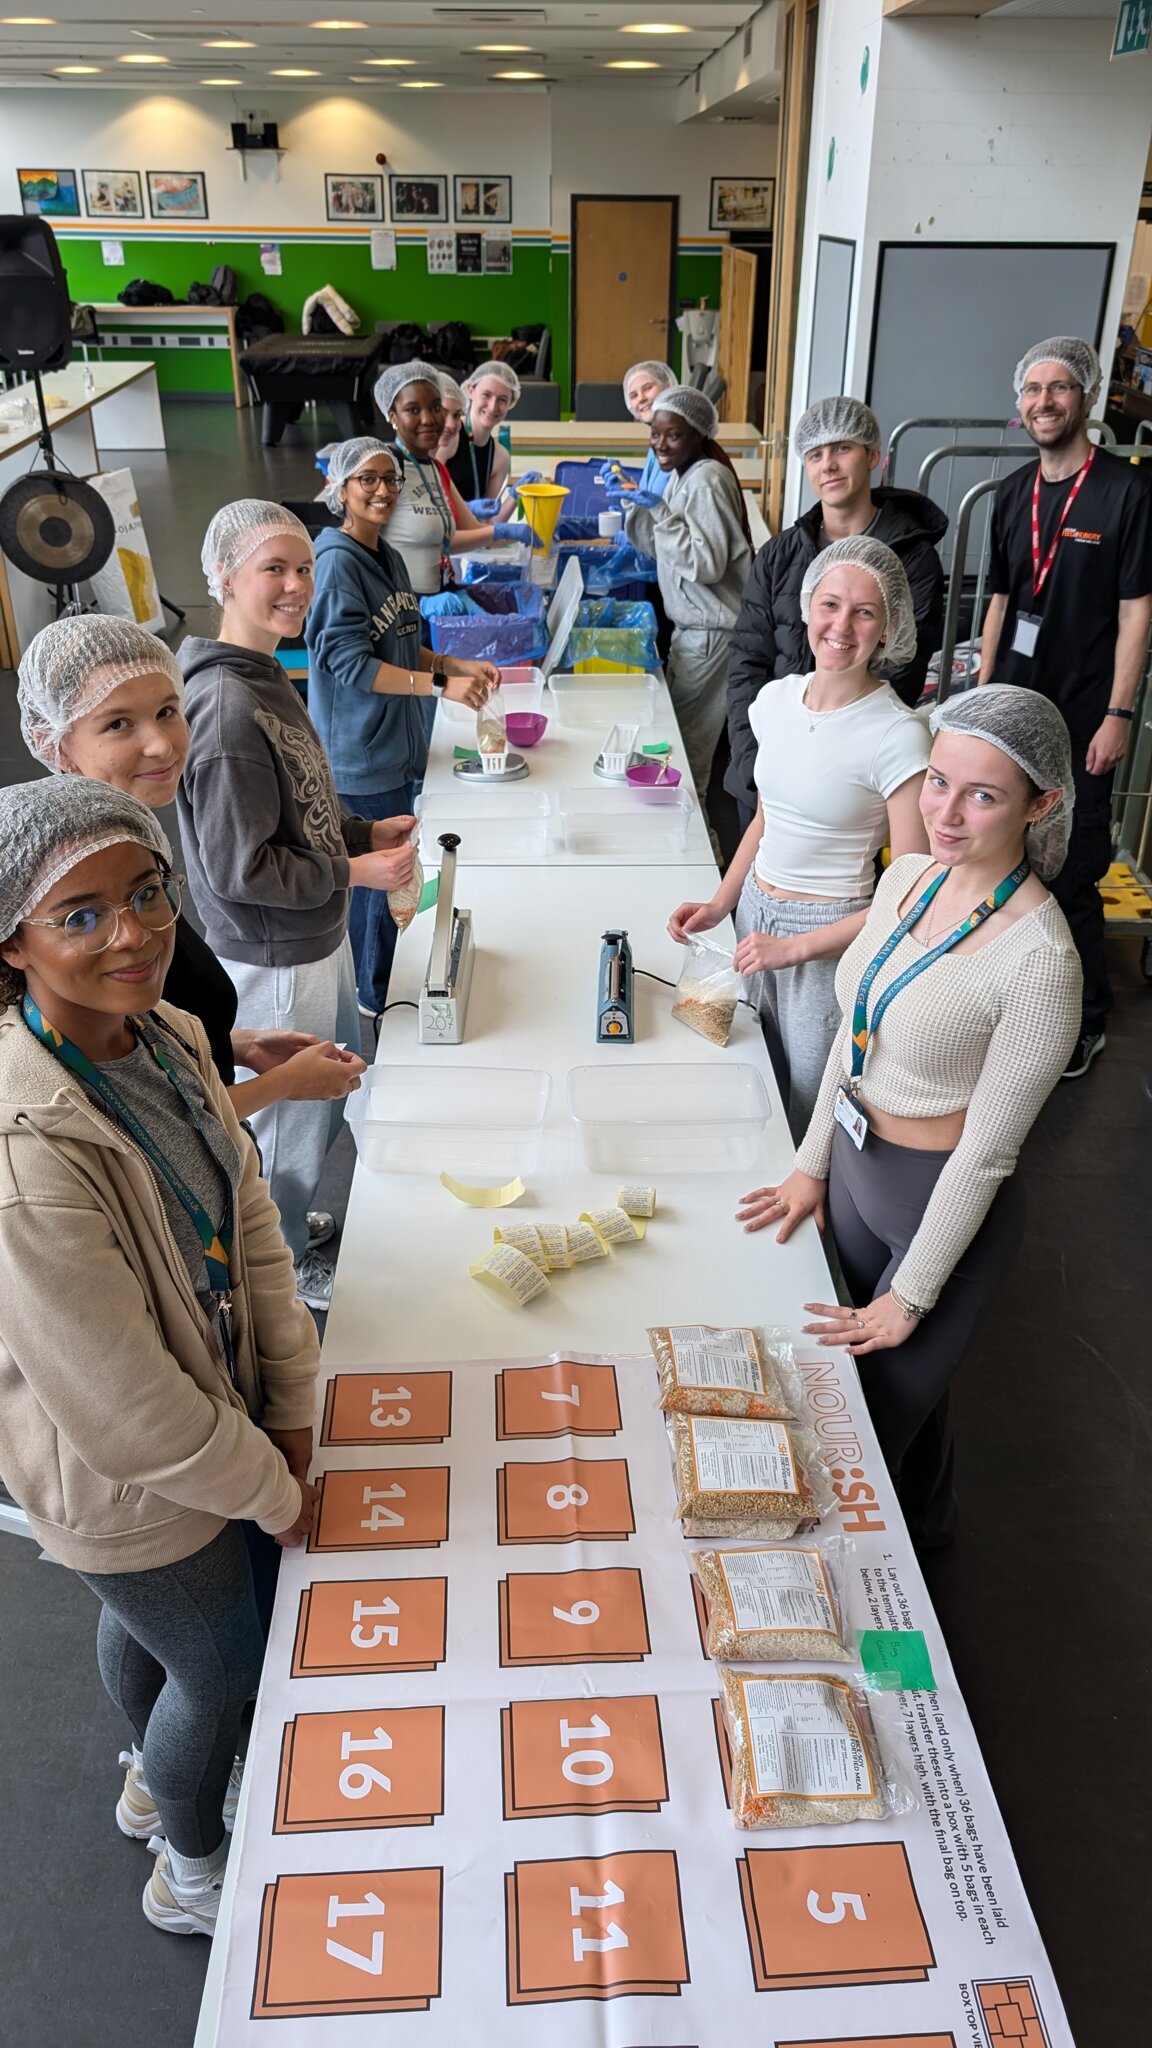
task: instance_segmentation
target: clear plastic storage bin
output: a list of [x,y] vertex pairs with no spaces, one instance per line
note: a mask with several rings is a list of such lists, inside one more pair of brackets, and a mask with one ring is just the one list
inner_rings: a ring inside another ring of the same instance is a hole
[[634,724],[645,729],[651,726],[655,715],[659,683],[657,677],[636,671],[616,674],[557,674],[550,677],[548,687],[560,727],[607,730],[614,723]]
[[[542,670],[534,666],[501,666],[501,687],[506,696],[506,710],[530,713],[539,712],[545,708],[543,700],[545,678]],[[437,718],[444,718],[454,725],[471,727],[475,731],[476,712],[467,706],[441,696],[437,709]]]
[[577,1067],[569,1071],[567,1083],[568,1108],[579,1130],[584,1162],[590,1170],[612,1174],[746,1172],[756,1165],[771,1106],[761,1074],[752,1065],[719,1061],[688,1064],[633,1063]]
[[345,1111],[362,1162],[369,1170],[439,1174],[444,1171],[475,1185],[501,1185],[536,1168],[551,1092],[551,1076],[543,1071],[426,1064],[422,1066],[372,1066],[362,1078],[360,1089],[346,1098]]
[[639,791],[626,787],[562,789],[557,797],[555,834],[561,847],[570,854],[607,855],[653,859],[683,851],[693,811],[692,797],[680,787],[652,787]]
[[543,860],[547,854],[552,803],[547,793],[512,783],[505,787],[459,785],[450,791],[422,794],[416,798],[415,811],[421,825],[420,854],[422,861],[437,867],[443,854],[436,841],[443,832],[459,833],[461,843],[458,856],[461,867],[512,860]]

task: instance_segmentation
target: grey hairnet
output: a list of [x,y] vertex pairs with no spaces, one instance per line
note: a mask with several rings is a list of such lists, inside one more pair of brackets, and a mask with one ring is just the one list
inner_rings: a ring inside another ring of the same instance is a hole
[[857,443],[871,450],[880,450],[881,442],[879,423],[871,408],[861,401],[846,394],[826,398],[810,405],[797,422],[793,436],[793,448],[798,460],[816,449],[840,442]]
[[374,388],[374,400],[384,418],[389,418],[399,394],[407,385],[418,382],[430,384],[440,396],[442,389],[442,372],[422,359],[411,359],[405,363],[387,366],[377,379]]
[[202,546],[201,563],[210,593],[217,602],[223,603],[226,580],[266,541],[281,536],[300,541],[312,550],[311,538],[302,522],[283,506],[271,501],[241,499],[221,508],[210,523]]
[[872,673],[901,667],[910,660],[916,649],[916,627],[911,593],[906,573],[898,556],[884,544],[863,534],[837,540],[824,549],[809,565],[802,582],[800,596],[801,616],[805,623],[809,620],[812,595],[827,572],[837,567],[857,568],[869,575],[878,587],[886,614],[885,636],[868,665]]
[[640,417],[630,402],[628,395],[629,386],[633,378],[642,375],[658,382],[663,390],[677,388],[676,374],[666,362],[654,360],[637,362],[626,372],[622,382],[624,401],[629,412],[634,419]]
[[504,383],[509,391],[513,409],[521,396],[521,384],[518,376],[507,362],[492,359],[483,363],[464,380],[463,390],[468,394],[481,380],[490,379]]
[[451,401],[459,407],[463,413],[467,413],[467,400],[464,392],[459,383],[446,372],[440,372],[439,379],[442,396],[446,404]]
[[1016,396],[1020,396],[1029,371],[1038,363],[1052,361],[1064,367],[1084,391],[1087,403],[1091,405],[1099,394],[1102,378],[1101,364],[1095,349],[1082,338],[1068,336],[1058,336],[1045,339],[1032,346],[1017,364],[1014,376],[1014,389]]
[[53,886],[85,858],[111,846],[127,842],[143,846],[172,868],[172,849],[155,815],[136,799],[103,782],[79,776],[36,778],[0,790],[0,839],[6,852],[0,875],[0,942],[8,939]]
[[366,466],[373,457],[387,456],[390,468],[400,469],[396,451],[375,437],[359,436],[338,444],[329,457],[327,476],[322,495],[327,508],[336,515],[342,514],[345,508],[343,485]]
[[653,412],[671,412],[682,418],[705,439],[714,439],[719,422],[716,408],[703,392],[691,387],[674,385],[670,390],[662,391],[654,402]]
[[183,677],[169,646],[132,621],[112,616],[88,614],[61,618],[41,629],[30,643],[19,664],[18,691],[21,731],[29,751],[57,774],[61,771],[60,744],[79,719],[96,709],[120,684],[144,675],[161,675],[170,681],[183,705]]
[[1002,751],[1040,790],[1061,790],[1061,803],[1025,832],[1025,850],[1033,870],[1047,882],[1062,869],[1068,848],[1075,797],[1070,738],[1063,716],[1050,699],[1035,691],[1011,684],[988,684],[949,698],[932,712],[930,722],[932,733],[955,732],[977,737]]

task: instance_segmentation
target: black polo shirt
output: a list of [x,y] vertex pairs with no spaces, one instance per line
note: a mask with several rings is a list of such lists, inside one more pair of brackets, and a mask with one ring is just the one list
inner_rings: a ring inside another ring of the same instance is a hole
[[[1039,598],[1033,596],[1031,513],[1036,465],[1023,465],[999,483],[993,504],[988,594],[1008,596],[1008,603],[994,668],[994,681],[1028,686],[1048,696],[1064,714],[1074,741],[1085,746],[1104,717],[1112,685],[1120,601],[1152,594],[1152,491],[1149,487],[1149,466],[1136,467],[1100,448],[1065,521],[1060,521],[1074,478],[1040,484],[1040,558],[1042,564],[1059,526],[1060,536],[1055,559]],[[1037,615],[1042,621],[1032,656],[1013,649],[1018,613]]]

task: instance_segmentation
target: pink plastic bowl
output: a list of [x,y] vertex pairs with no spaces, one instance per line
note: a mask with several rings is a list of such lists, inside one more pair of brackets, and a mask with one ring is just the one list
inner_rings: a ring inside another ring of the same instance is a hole
[[629,767],[626,772],[627,782],[634,787],[649,788],[658,784],[661,789],[669,789],[678,785],[681,779],[681,771],[670,767],[662,771],[660,762],[653,760],[639,763]]
[[547,716],[542,713],[507,713],[506,724],[508,738],[511,744],[519,748],[532,748],[541,740],[548,724]]

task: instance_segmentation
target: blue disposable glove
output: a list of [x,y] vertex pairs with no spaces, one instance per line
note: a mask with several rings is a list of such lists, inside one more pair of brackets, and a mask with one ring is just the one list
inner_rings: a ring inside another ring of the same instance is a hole
[[639,488],[627,488],[617,482],[607,487],[606,494],[610,504],[615,508],[625,511],[632,507],[655,509],[663,504],[663,499],[660,494]]
[[510,479],[506,487],[509,492],[514,494],[520,487],[543,482],[542,473],[529,471],[514,480]]
[[596,481],[603,486],[609,486],[617,484],[616,467],[611,460],[605,460],[597,472]]
[[482,497],[467,502],[469,510],[478,518],[486,522],[494,519],[498,512],[502,499],[495,497]]
[[526,522],[496,522],[492,528],[495,541],[511,542],[526,544],[530,543],[537,549],[543,551],[544,543]]
[[423,597],[420,601],[420,610],[425,619],[449,616],[466,616],[482,613],[483,608],[462,593],[451,590]]

